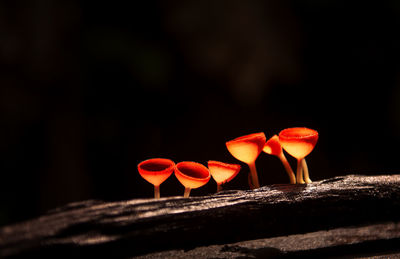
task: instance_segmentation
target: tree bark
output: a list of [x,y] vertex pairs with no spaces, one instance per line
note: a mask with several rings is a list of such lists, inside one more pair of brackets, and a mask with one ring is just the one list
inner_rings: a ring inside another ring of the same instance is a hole
[[225,244],[248,240],[306,233],[343,227],[375,224],[389,221],[396,222],[400,221],[400,180],[400,175],[368,176],[348,175],[301,185],[277,185],[265,186],[255,190],[241,191],[223,191],[217,194],[201,197],[169,197],[158,200],[150,199],[138,199],[118,202],[86,201],[70,204],[52,211],[36,219],[21,223],[0,228],[0,257],[14,256],[80,257],[108,256],[113,258],[132,256],[172,249],[191,249],[197,247],[218,244]]

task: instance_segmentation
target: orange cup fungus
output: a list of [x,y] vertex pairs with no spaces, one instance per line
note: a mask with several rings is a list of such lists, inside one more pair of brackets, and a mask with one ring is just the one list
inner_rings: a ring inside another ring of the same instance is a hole
[[[229,152],[238,160],[247,164],[250,168],[249,179],[249,184],[252,189],[260,187],[255,162],[261,152],[276,156],[280,159],[284,166],[292,184],[299,183],[311,183],[305,157],[312,152],[319,138],[318,132],[312,129],[300,127],[288,128],[281,131],[278,137],[276,134],[267,141],[264,133],[262,132],[242,136],[226,142],[226,146]],[[217,184],[217,192],[222,190],[222,185],[232,180],[241,171],[241,166],[237,164],[229,164],[217,161],[208,161],[208,168],[201,164],[190,161],[186,161],[175,164],[172,160],[163,158],[152,158],[141,162],[137,165],[139,173],[145,180],[154,185],[154,196],[156,199],[160,198],[160,186],[175,170],[175,175],[179,181],[185,188],[184,197],[189,197],[191,189],[199,188],[209,182],[211,175]],[[284,154],[283,149],[292,156],[297,159],[297,170],[295,176]]]
[[[282,130],[279,134],[279,140],[284,150],[297,159],[297,170],[296,175],[298,183],[310,183],[312,182],[309,176],[308,169],[305,162],[304,158],[313,150],[317,142],[319,137],[318,132],[312,129],[307,128],[303,127],[297,127],[295,128],[290,128]],[[304,175],[305,179],[303,181],[303,177],[302,164],[304,167]]]
[[257,158],[263,149],[266,141],[265,135],[262,131],[258,133],[251,134],[239,137],[230,141],[226,142],[227,149],[235,158],[247,164],[250,168],[251,182],[250,186],[252,189],[260,187],[256,168],[255,163]]
[[212,177],[216,181],[217,185],[217,192],[218,192],[222,190],[222,185],[232,180],[239,172],[241,168],[241,166],[237,164],[229,164],[217,161],[208,161],[208,167]]
[[139,173],[145,180],[154,185],[154,193],[156,199],[160,198],[160,189],[159,191],[160,184],[164,182],[172,173],[176,164],[172,160],[161,158],[154,158],[143,161],[137,165]]
[[292,169],[285,156],[283,152],[281,144],[277,135],[275,135],[269,139],[265,144],[263,150],[265,153],[276,156],[280,159],[289,177],[291,185],[296,183],[296,179]]
[[189,197],[191,189],[199,188],[204,185],[209,181],[211,176],[208,168],[203,165],[199,163],[189,161],[185,161],[177,164],[175,168],[175,175],[180,182],[185,188],[184,197]]

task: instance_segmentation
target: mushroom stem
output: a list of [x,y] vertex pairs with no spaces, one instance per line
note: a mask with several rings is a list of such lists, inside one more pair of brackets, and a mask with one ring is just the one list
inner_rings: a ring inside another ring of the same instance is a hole
[[159,186],[154,186],[154,198],[156,199],[160,199],[160,186],[158,185]]
[[217,184],[217,192],[223,191],[221,190],[223,189],[221,184]]
[[302,161],[302,165],[304,177],[305,182],[308,183],[312,183],[312,181],[309,176],[309,173],[307,164],[305,158],[303,158]]
[[292,169],[285,156],[282,151],[282,153],[279,156],[279,158],[283,164],[286,171],[289,177],[291,185],[292,184],[296,184],[296,178]]
[[185,188],[184,195],[185,198],[188,198],[190,194],[191,189],[189,188]]
[[305,183],[303,179],[302,164],[302,160],[304,159],[298,159],[297,164],[297,170],[296,174],[297,178],[297,183],[302,184],[304,184]]
[[250,187],[253,189],[255,189],[260,187],[259,183],[258,176],[255,164],[255,162],[251,162],[253,163],[249,163],[250,173],[251,175],[252,185],[254,185]]
[[254,185],[253,185],[251,177],[251,173],[249,173],[248,176],[248,182],[250,189],[255,189]]

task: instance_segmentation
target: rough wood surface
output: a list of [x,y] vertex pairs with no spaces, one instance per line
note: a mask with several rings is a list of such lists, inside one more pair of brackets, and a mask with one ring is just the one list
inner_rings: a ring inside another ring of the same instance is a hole
[[71,204],[53,211],[36,219],[22,223],[0,228],[0,257],[12,256],[89,257],[95,256],[126,257],[172,249],[191,249],[196,247],[237,242],[247,240],[305,233],[348,226],[373,224],[389,221],[400,222],[400,182],[400,175],[372,176],[362,176],[350,175],[316,182],[306,185],[277,185],[267,186],[251,191],[228,191],[204,197],[194,197],[187,199],[179,197],[163,198],[159,200],[145,199],[107,203],[99,201],[87,201]]
[[152,259],[156,258],[169,259],[175,259],[194,258],[198,259],[207,258],[216,258],[220,259],[227,258],[331,258],[380,258],[384,259],[391,258],[400,258],[400,223],[387,223],[375,224],[366,226],[339,228],[326,231],[320,231],[308,233],[262,239],[252,240],[220,245],[213,245],[198,247],[191,250],[176,249],[159,252],[149,253],[145,255],[135,256],[136,259]]

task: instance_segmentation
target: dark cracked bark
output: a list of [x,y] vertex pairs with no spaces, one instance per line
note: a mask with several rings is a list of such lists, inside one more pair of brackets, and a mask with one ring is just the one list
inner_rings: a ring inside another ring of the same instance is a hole
[[225,244],[247,240],[313,232],[341,227],[367,225],[391,221],[396,222],[400,221],[400,180],[400,175],[372,176],[349,175],[316,182],[306,185],[277,185],[265,186],[257,190],[241,191],[227,191],[208,196],[187,198],[175,197],[163,198],[159,200],[149,199],[140,199],[117,202],[86,201],[72,204],[54,210],[36,219],[14,225],[4,227],[0,229],[0,257],[13,256],[85,257],[126,257],[172,249],[191,249],[197,247],[218,244]]

